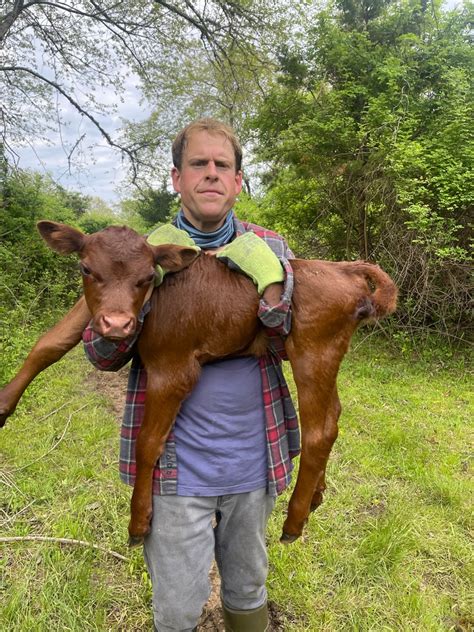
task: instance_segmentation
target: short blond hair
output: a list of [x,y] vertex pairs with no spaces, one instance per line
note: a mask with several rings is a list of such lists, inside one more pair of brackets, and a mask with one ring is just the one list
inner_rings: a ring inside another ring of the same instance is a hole
[[182,166],[182,160],[184,151],[191,133],[205,131],[211,134],[222,134],[231,144],[234,151],[236,168],[236,172],[241,170],[242,166],[242,148],[232,128],[226,124],[218,120],[211,118],[202,118],[187,125],[176,137],[172,146],[172,157],[174,167],[180,170]]

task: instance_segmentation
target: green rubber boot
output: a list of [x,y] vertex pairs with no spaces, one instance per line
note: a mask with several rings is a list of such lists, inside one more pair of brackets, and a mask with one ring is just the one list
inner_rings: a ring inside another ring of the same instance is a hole
[[225,629],[226,632],[266,632],[269,628],[268,607],[266,603],[256,609],[248,610],[234,610],[229,608],[222,604]]

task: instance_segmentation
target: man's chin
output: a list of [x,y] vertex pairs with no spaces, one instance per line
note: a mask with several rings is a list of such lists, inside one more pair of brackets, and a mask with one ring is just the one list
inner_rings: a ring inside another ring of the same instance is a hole
[[230,209],[218,209],[207,206],[205,207],[201,207],[194,212],[184,211],[185,217],[197,228],[206,232],[213,232],[222,226]]

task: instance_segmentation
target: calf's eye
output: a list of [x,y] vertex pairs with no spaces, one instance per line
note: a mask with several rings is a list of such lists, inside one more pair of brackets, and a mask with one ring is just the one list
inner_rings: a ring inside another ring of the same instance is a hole
[[80,270],[83,276],[90,276],[92,273],[90,269],[88,267],[81,263],[80,266]]
[[138,281],[136,284],[137,287],[141,287],[145,285],[149,284],[154,280],[155,276],[155,272],[152,272],[146,277]]

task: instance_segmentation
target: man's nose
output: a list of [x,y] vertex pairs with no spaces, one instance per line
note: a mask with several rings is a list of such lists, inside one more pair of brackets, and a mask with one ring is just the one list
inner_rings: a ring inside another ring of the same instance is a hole
[[217,169],[215,164],[214,161],[210,161],[207,163],[206,176],[208,178],[213,179],[217,179],[218,175]]

